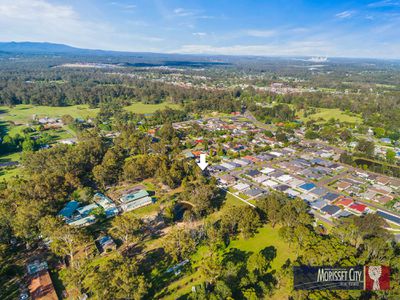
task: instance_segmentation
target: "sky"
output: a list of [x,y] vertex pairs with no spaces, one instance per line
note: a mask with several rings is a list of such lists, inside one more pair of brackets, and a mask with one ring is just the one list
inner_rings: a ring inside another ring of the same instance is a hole
[[280,56],[304,56],[400,58],[400,0],[376,0],[362,1],[320,0],[316,1],[282,0],[184,0],[109,0],[0,0],[0,41],[33,41],[61,43],[82,48],[144,52]]

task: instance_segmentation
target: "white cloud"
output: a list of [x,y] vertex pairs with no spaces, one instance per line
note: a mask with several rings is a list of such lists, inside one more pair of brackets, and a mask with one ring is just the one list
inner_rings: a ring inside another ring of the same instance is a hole
[[355,13],[355,11],[351,11],[347,10],[348,11],[344,11],[339,13],[335,15],[337,18],[342,19],[351,18]]
[[334,48],[330,43],[322,41],[293,41],[295,42],[290,42],[278,44],[271,44],[267,45],[263,44],[257,45],[242,45],[222,46],[202,45],[194,44],[184,45],[180,48],[170,52],[176,53],[199,54],[215,54],[238,55],[258,55],[262,56],[277,55],[325,55]]
[[289,32],[298,34],[303,33],[305,33],[309,31],[309,29],[304,27],[296,27],[291,29],[290,28]]
[[[60,4],[52,0],[0,0],[0,41],[43,41],[63,43],[84,48],[90,48],[132,51],[171,52],[216,54],[255,55],[315,55],[322,56],[397,57],[400,50],[396,28],[399,28],[400,20],[395,14],[389,18],[386,14],[384,22],[367,22],[375,27],[360,31],[345,31],[324,26],[306,28],[298,27],[254,28],[244,28],[237,30],[231,30],[225,27],[217,28],[218,34],[205,30],[209,27],[201,27],[195,22],[202,18],[212,18],[205,15],[205,11],[180,8],[173,10],[166,8],[157,12],[161,16],[160,20],[155,20],[139,18],[125,19],[120,22],[111,22],[88,15],[82,15],[71,5]],[[264,38],[279,36],[279,42],[272,38],[270,44],[260,39],[257,44],[250,44],[249,36]],[[361,17],[363,11],[344,11],[337,14],[337,18],[348,18],[356,14]],[[390,46],[382,44],[387,41],[391,41]],[[371,12],[372,16],[378,15]]]
[[377,36],[388,36],[381,30],[388,30],[391,32],[388,28],[379,28],[380,33],[372,31],[366,31],[361,34],[355,34],[351,32],[345,33],[340,31],[325,33],[327,32],[316,33],[307,37],[300,36],[295,40],[283,38],[273,42],[259,44],[239,43],[227,45],[224,43],[213,44],[199,43],[188,43],[174,50],[168,52],[174,53],[203,54],[220,55],[218,54],[233,55],[279,56],[317,56],[340,57],[356,57],[360,58],[365,57],[374,58],[399,58],[400,44],[394,41],[387,43],[387,38],[377,39],[370,39],[370,35]]
[[191,33],[195,36],[202,37],[207,36],[207,33],[203,32],[193,32],[195,33]]
[[56,20],[62,18],[75,18],[77,17],[74,11],[70,6],[62,5],[57,5],[51,4],[45,1],[39,0],[25,1],[27,0],[0,0],[0,18],[10,18],[26,20],[40,19],[45,18],[51,20]]
[[[105,22],[100,22],[81,17],[77,11],[72,6],[66,5],[55,4],[45,0],[0,0],[0,40],[5,41],[44,41],[62,43],[85,48],[95,48],[123,50],[145,51],[153,47],[152,43],[158,43],[164,40],[160,37],[125,31],[113,26],[115,25]],[[143,42],[151,43],[145,45]]]
[[124,10],[131,11],[135,10],[137,7],[137,5],[133,4],[128,4],[117,2],[111,2],[110,4],[118,7]]
[[205,11],[193,9],[187,9],[183,8],[179,7],[181,8],[175,8],[172,13],[172,14],[166,16],[169,17],[184,17],[194,19],[214,19],[214,17],[213,16],[205,15],[204,12]]
[[177,8],[173,10],[174,15],[178,17],[182,17],[193,16],[196,14],[196,11],[192,10],[190,10],[182,8]]
[[384,1],[371,2],[373,3],[368,4],[368,7],[378,8],[379,7],[385,7],[400,6],[400,1],[382,0]]
[[279,33],[275,30],[249,30],[245,31],[246,35],[254,37],[263,37],[263,38],[275,36]]

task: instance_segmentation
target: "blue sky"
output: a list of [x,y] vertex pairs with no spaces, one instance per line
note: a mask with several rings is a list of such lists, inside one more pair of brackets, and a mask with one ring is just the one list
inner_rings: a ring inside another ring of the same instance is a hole
[[85,48],[132,51],[145,51],[175,53],[231,54],[238,55],[293,55],[400,58],[400,0],[336,1],[264,0],[217,0],[189,1],[173,0],[169,1],[155,0],[72,0],[68,1],[54,0],[0,0],[0,41],[45,41],[62,43]]

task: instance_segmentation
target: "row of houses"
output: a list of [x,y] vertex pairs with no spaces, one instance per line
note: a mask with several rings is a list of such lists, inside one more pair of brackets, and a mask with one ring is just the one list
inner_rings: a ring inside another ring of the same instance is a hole
[[341,179],[337,181],[334,185],[338,190],[348,195],[352,196],[356,196],[367,200],[374,201],[383,205],[384,205],[391,201],[400,196],[400,180],[384,176],[357,171],[350,176]]
[[367,213],[371,213],[373,211],[366,205],[355,201],[351,198],[348,198],[338,194],[334,194],[334,196],[329,198],[330,197],[322,197],[312,202],[309,202],[311,208],[320,211],[324,215],[329,216],[327,217],[334,218],[347,217],[352,215],[356,215],[360,216]]
[[308,155],[302,155],[302,156],[288,161],[284,161],[279,163],[279,167],[286,170],[310,180],[314,180],[318,181],[327,176],[332,176],[343,170],[344,168],[341,164],[335,163],[325,159],[320,158],[316,158]]
[[[273,147],[278,146],[282,146],[283,144],[277,141],[274,137],[266,136],[259,127],[258,128],[251,122],[239,117],[232,117],[228,119],[212,118],[206,119],[202,119],[191,122],[191,124],[195,123],[203,129],[212,132],[222,132],[226,133],[219,136],[221,138],[234,138],[234,141],[225,142],[221,145],[225,152],[239,152],[247,150],[251,151],[256,147],[262,147],[269,146]],[[184,130],[190,129],[191,127],[189,122],[173,124],[175,129]],[[197,145],[202,144],[204,141],[203,137],[197,137],[192,141]],[[216,149],[216,145],[213,140],[213,138],[207,140],[211,149]],[[250,133],[254,134],[253,140],[248,141],[246,137]]]
[[[266,190],[259,190],[258,194],[266,193],[268,189],[281,192],[292,198],[298,198],[302,199],[308,203],[312,209],[319,211],[323,214],[333,218],[345,217],[353,214],[358,216],[372,211],[365,205],[357,202],[340,194],[332,192],[325,187],[317,186],[313,183],[292,176],[272,167],[266,167],[260,170],[251,169],[243,174],[253,181],[264,186]],[[245,192],[252,189],[249,184],[237,179],[233,176],[226,174],[219,177],[219,181],[223,184],[231,184],[235,190],[246,194]]]
[[285,148],[281,149],[267,152],[263,152],[259,154],[255,155],[249,155],[239,158],[229,160],[227,159],[223,160],[220,164],[211,166],[209,169],[214,172],[224,172],[233,170],[237,168],[248,166],[254,164],[258,162],[264,162],[273,160],[282,156],[289,156],[294,154],[296,150],[289,148]]
[[233,190],[238,192],[244,194],[249,197],[254,198],[258,197],[266,193],[266,191],[257,187],[253,186],[250,186],[249,184],[239,181],[234,185],[232,186]]

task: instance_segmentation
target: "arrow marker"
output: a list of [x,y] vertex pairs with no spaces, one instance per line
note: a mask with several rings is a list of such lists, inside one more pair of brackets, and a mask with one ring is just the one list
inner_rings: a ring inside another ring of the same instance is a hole
[[208,166],[208,163],[206,161],[206,154],[200,154],[200,162],[197,163],[199,167],[203,170]]

